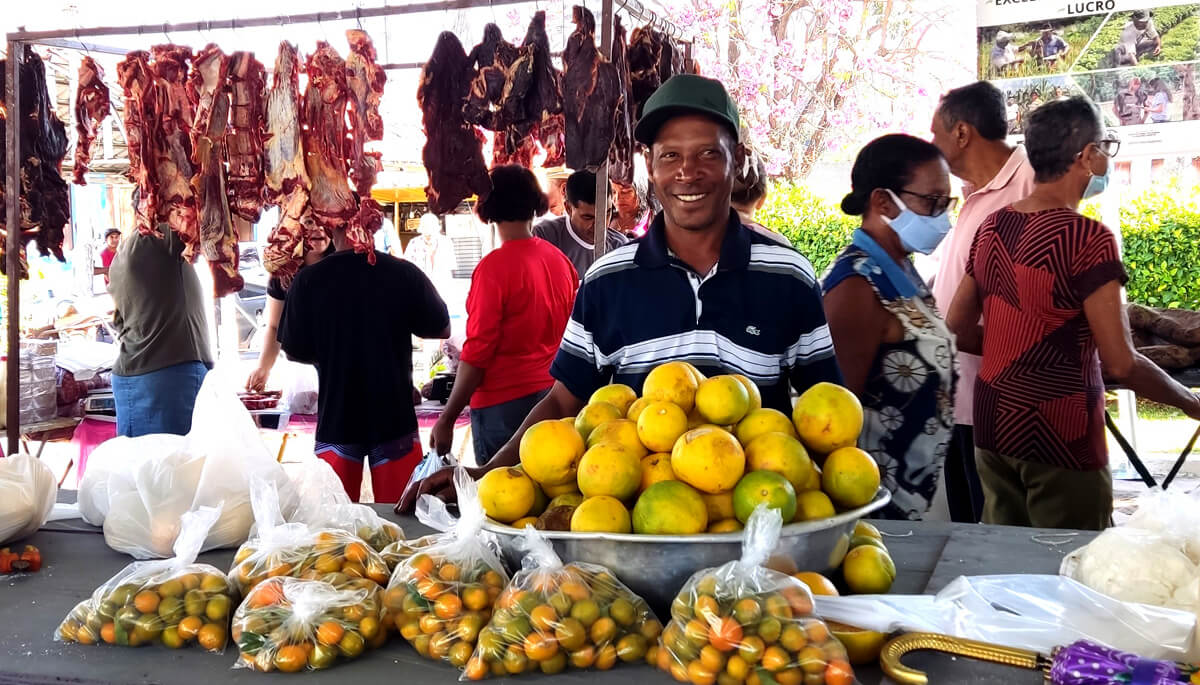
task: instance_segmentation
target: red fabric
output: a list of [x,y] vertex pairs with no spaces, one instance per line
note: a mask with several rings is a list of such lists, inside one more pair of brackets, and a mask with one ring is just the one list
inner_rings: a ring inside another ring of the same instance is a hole
[[79,456],[77,470],[77,485],[81,481],[86,469],[88,457],[101,443],[116,437],[116,422],[92,418],[84,418],[76,428],[71,441],[79,445]]
[[978,446],[1006,456],[1077,470],[1094,470],[1107,467],[1102,376],[1096,344],[1083,310],[1084,300],[1105,284],[1115,280],[1123,284],[1127,279],[1113,233],[1105,225],[1063,208],[1026,214],[1007,207],[989,216],[980,227],[967,263],[967,273],[976,280],[983,300],[984,336],[982,364],[975,388],[975,441]]
[[463,347],[461,360],[486,371],[484,381],[472,396],[470,405],[477,409],[496,405],[549,388],[553,383],[549,369],[557,351],[573,306],[578,276],[570,261],[551,243],[536,237],[508,242],[483,258],[475,269],[467,302],[467,339]]
[[[100,255],[103,268],[108,269],[111,265],[116,255],[116,252],[105,246]],[[104,276],[105,284],[109,284],[109,277],[106,273]]]

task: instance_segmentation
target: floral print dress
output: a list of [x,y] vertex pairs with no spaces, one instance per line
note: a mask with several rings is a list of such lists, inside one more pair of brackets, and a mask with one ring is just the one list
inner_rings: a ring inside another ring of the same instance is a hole
[[864,424],[858,445],[873,456],[880,468],[883,485],[892,493],[892,500],[879,514],[881,518],[919,520],[929,510],[946,456],[954,423],[953,398],[956,371],[954,339],[936,308],[930,291],[907,260],[900,266],[860,229],[851,245],[838,256],[823,278],[823,293],[827,293],[847,278],[857,276],[867,279],[883,307],[897,318],[905,331],[902,341],[881,344],[871,366],[861,399],[864,411]]

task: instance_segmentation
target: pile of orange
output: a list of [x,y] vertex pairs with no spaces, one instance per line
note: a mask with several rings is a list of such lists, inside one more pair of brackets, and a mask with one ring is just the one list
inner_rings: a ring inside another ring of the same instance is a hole
[[767,569],[754,569],[757,577],[749,581],[729,574],[739,567],[733,565],[698,573],[689,581],[671,605],[672,620],[663,633],[654,664],[679,681],[701,685],[745,683],[749,685],[850,685],[856,681],[844,647],[832,634],[825,623],[812,615],[813,603],[808,589],[798,580]]
[[399,540],[392,543],[380,550],[380,555],[388,568],[389,576],[405,560],[437,541],[437,535],[429,535],[409,540]]
[[570,564],[553,570],[529,569],[519,572],[500,596],[492,620],[481,633],[475,653],[465,665],[465,677],[471,680],[480,680],[489,676],[506,677],[533,671],[553,675],[570,668],[608,670],[620,662],[632,662],[654,658],[662,627],[645,602],[621,583],[605,568],[588,564]]
[[133,647],[155,644],[171,648],[180,648],[194,643],[211,652],[223,652],[227,639],[227,629],[236,591],[225,575],[209,565],[193,564],[178,572],[140,578],[136,575],[119,576],[95,592],[92,597],[79,603],[59,626],[58,635],[64,641],[91,644],[103,643]]
[[381,556],[364,541],[351,533],[334,529],[315,531],[310,538],[287,545],[256,549],[262,538],[252,539],[240,547],[236,554],[229,576],[244,597],[258,584],[269,578],[286,577],[324,581],[339,587],[351,579],[366,578],[382,586],[389,581],[389,569]]
[[384,625],[380,586],[368,579],[352,579],[337,587],[323,581],[276,577],[255,585],[234,615],[232,634],[240,652],[239,665],[263,672],[279,671],[287,673],[328,668],[339,659],[356,659],[367,649],[377,648],[386,642],[387,632]]
[[444,555],[445,547],[431,545],[402,561],[396,570],[384,594],[384,603],[388,618],[422,657],[447,661],[458,667],[464,667],[474,651],[481,632],[492,616],[493,608],[507,580],[502,565],[495,559],[485,559],[478,554]]

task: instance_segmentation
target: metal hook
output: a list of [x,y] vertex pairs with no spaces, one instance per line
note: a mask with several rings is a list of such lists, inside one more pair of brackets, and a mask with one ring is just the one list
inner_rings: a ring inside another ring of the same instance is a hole
[[84,43],[80,37],[78,27],[77,27],[75,31],[75,36],[77,41],[84,50],[86,55],[91,58],[92,56],[89,49],[86,43]]
[[357,29],[361,31],[363,30],[361,22],[361,7],[357,6],[355,8],[355,17],[357,24]]
[[168,32],[169,24],[165,22],[162,27],[162,31],[166,39],[168,44],[173,44],[173,41],[170,36]]

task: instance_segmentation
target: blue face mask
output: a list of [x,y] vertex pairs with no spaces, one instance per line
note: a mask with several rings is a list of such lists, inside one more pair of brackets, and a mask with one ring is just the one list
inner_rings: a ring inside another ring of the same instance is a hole
[[951,229],[950,217],[947,211],[935,217],[918,214],[910,209],[890,190],[886,190],[902,212],[896,218],[881,217],[897,233],[903,247],[909,251],[930,255]]
[[1082,196],[1083,199],[1088,199],[1096,196],[1104,192],[1107,187],[1109,181],[1111,169],[1111,165],[1103,175],[1095,175],[1091,176]]

